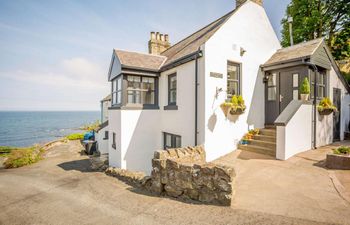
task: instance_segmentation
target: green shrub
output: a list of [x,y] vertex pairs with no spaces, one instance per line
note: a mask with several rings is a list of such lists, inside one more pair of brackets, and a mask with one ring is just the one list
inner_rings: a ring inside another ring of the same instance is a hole
[[300,94],[310,94],[310,84],[307,77],[305,77],[300,87]]
[[31,148],[12,149],[7,159],[4,163],[5,168],[16,168],[32,164],[42,159],[42,154],[44,150],[38,147],[29,147]]
[[345,155],[350,154],[350,148],[348,147],[342,146],[338,148],[333,150],[334,155],[335,154],[340,154],[338,155],[343,154]]
[[76,133],[68,135],[65,137],[69,140],[83,140],[84,136],[84,134],[80,133]]

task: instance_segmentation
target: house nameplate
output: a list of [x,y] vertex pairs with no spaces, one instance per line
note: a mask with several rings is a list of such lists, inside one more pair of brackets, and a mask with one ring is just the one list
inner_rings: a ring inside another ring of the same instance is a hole
[[219,78],[223,79],[221,78],[223,78],[223,74],[222,73],[210,72],[210,77]]

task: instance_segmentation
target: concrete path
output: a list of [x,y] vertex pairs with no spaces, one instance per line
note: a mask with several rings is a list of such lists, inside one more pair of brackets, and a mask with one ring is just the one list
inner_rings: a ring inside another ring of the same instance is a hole
[[[324,162],[327,153],[337,146],[329,146],[319,149],[305,152],[293,157],[286,161],[280,161],[268,156],[258,154],[239,150],[216,160],[216,163],[224,164],[234,166],[237,174],[236,191],[236,197],[234,203],[234,208],[241,209],[305,219],[329,223],[350,224],[350,200],[347,196],[350,190],[350,171],[327,170],[324,166]],[[337,144],[350,145],[346,142]]]
[[[337,220],[331,218],[327,221],[323,215],[306,216],[300,215],[295,217],[291,214],[279,209],[280,215],[276,213],[271,214],[268,210],[259,210],[261,206],[279,211],[272,205],[281,203],[282,197],[275,199],[270,199],[270,203],[258,202],[269,196],[274,197],[268,190],[262,190],[268,185],[263,183],[253,187],[247,187],[251,192],[251,197],[247,197],[247,191],[243,191],[245,185],[249,184],[249,180],[257,177],[253,171],[249,172],[252,168],[241,169],[239,176],[244,172],[250,176],[239,180],[237,195],[243,195],[238,197],[236,206],[231,208],[227,207],[210,206],[181,202],[167,198],[161,198],[148,195],[102,173],[90,171],[90,162],[88,157],[80,154],[81,147],[76,141],[61,145],[53,147],[48,153],[46,159],[36,164],[18,169],[0,170],[0,224],[36,224],[144,224],[198,224],[202,225],[213,224],[319,224],[320,219],[328,222]],[[342,216],[348,208],[332,191],[329,195],[340,201],[335,205],[344,204],[343,212],[339,212]],[[292,202],[295,196],[283,196],[291,198],[284,201],[292,207],[297,205]],[[264,173],[264,168],[256,167],[256,171],[264,176],[271,176]],[[296,199],[305,199],[308,205],[308,196],[303,196]],[[334,206],[325,202],[324,208]],[[270,165],[261,161],[260,165]],[[258,193],[267,195],[261,197]],[[310,218],[316,220],[311,222]]]

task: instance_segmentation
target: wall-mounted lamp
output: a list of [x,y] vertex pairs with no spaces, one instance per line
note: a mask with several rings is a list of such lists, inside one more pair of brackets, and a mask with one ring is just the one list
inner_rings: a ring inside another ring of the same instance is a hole
[[215,98],[217,99],[219,94],[224,90],[221,88],[216,87],[216,91]]
[[245,49],[241,47],[240,50],[240,56],[243,56],[245,54],[246,50]]
[[271,75],[270,73],[265,73],[265,76],[263,78],[263,82],[266,83],[267,83]]

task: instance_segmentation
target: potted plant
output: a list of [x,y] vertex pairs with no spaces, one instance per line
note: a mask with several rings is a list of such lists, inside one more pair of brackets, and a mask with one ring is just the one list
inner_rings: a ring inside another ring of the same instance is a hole
[[225,102],[220,105],[220,106],[226,117],[227,117],[228,113],[229,113],[232,115],[239,115],[244,113],[246,108],[245,103],[242,96],[240,95],[233,95],[230,102]]
[[320,101],[320,102],[317,107],[318,110],[320,115],[328,115],[332,113],[332,112],[336,112],[337,110],[337,109],[333,104],[331,100],[327,97],[326,97],[324,98]]
[[307,101],[309,99],[310,89],[310,84],[307,77],[305,77],[300,87],[300,97],[302,101]]
[[247,145],[249,142],[249,140],[252,140],[253,136],[252,134],[248,133],[244,135],[241,142],[243,145]]

